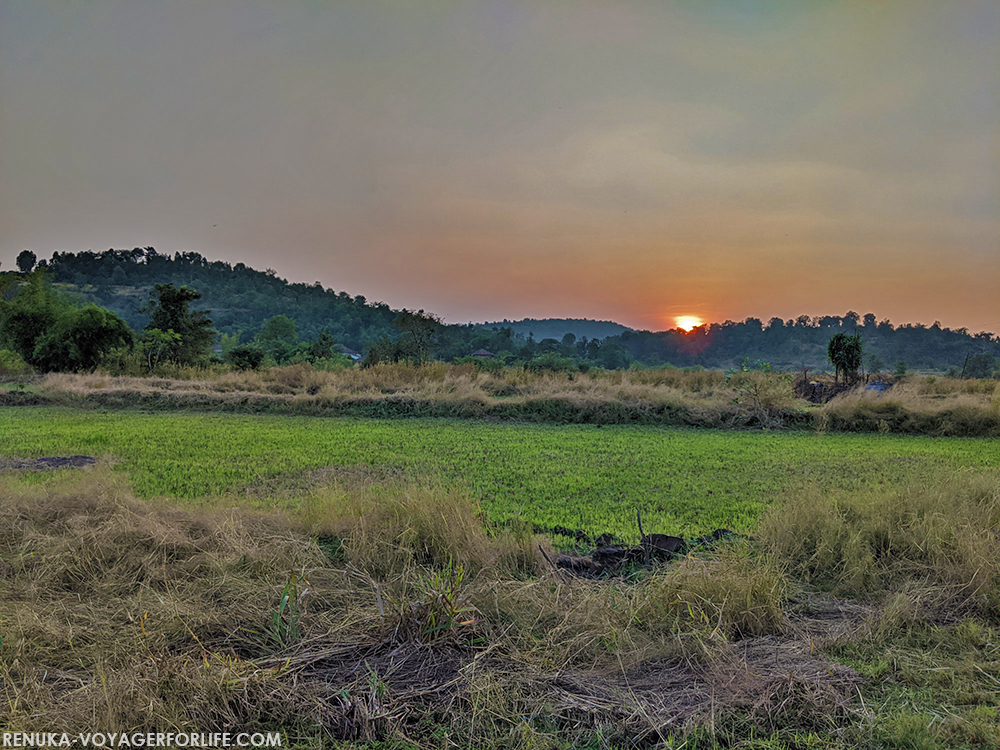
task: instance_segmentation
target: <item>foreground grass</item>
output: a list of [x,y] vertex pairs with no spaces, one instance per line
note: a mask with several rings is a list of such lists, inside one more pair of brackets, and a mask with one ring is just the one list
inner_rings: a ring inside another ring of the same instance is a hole
[[179,509],[170,502],[137,500],[123,473],[104,465],[90,471],[0,475],[0,726],[9,731],[282,731],[286,745],[400,748],[623,748],[640,746],[777,748],[1000,747],[1000,560],[996,554],[1000,506],[1000,475],[943,470],[938,479],[887,490],[834,490],[780,502],[765,520],[754,543],[727,546],[619,581],[574,580],[547,568],[528,529],[484,525],[468,493],[396,479],[310,486],[299,505],[280,513],[228,508]]
[[197,501],[229,494],[265,507],[300,504],[303,490],[318,479],[352,481],[405,477],[461,488],[478,500],[495,523],[517,519],[547,527],[561,526],[634,538],[636,510],[642,510],[648,531],[695,537],[721,527],[752,532],[761,513],[778,497],[818,487],[825,491],[897,486],[906,480],[928,479],[944,469],[998,467],[1000,455],[990,440],[802,433],[710,431],[629,426],[533,425],[451,420],[378,420],[170,413],[110,412],[27,406],[0,410],[0,445],[22,457],[80,454],[114,457],[116,468],[129,476],[140,498],[163,496]]

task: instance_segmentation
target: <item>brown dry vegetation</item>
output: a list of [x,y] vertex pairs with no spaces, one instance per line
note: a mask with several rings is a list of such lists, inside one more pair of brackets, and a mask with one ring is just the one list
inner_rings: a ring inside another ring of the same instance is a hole
[[895,383],[890,391],[882,393],[855,390],[836,397],[818,412],[818,423],[833,430],[964,436],[1000,436],[1000,381],[990,379],[964,380],[932,377],[908,379]]
[[956,475],[950,482],[927,486],[913,485],[893,489],[873,488],[866,492],[825,498],[817,493],[800,495],[765,512],[759,532],[760,540],[789,566],[789,572],[804,583],[828,589],[841,596],[869,597],[878,592],[923,598],[939,618],[959,619],[972,613],[1000,625],[1000,485],[995,476]]
[[[284,730],[287,743],[317,746],[327,741],[383,741],[409,747],[629,747],[679,742],[754,746],[753,737],[775,737],[776,747],[819,746],[818,736],[837,738],[846,746],[894,746],[885,716],[898,710],[859,699],[867,684],[861,672],[829,662],[822,649],[888,642],[899,629],[970,617],[983,624],[970,643],[987,645],[1000,622],[997,536],[1000,480],[958,476],[927,491],[792,499],[764,523],[759,540],[677,562],[629,580],[584,581],[550,569],[526,529],[486,527],[467,495],[390,479],[350,478],[308,488],[293,517],[231,508],[233,497],[196,511],[137,501],[121,478],[102,465],[37,481],[9,472],[0,478],[0,599],[0,726],[13,731],[57,726],[61,731]],[[976,736],[981,747],[997,747],[1000,737],[981,707],[948,713],[948,732]],[[977,661],[986,698],[1000,675],[999,655]],[[931,727],[925,747],[946,736]],[[836,600],[816,588],[858,600]]]
[[791,376],[757,371],[729,373],[664,369],[578,373],[537,373],[515,368],[485,373],[472,365],[399,364],[325,372],[304,364],[247,372],[187,370],[173,378],[53,374],[42,379],[34,390],[51,402],[119,408],[177,408],[314,415],[429,416],[597,423],[646,423],[716,427],[810,428],[824,430],[905,433],[957,436],[1000,436],[1000,381],[938,378],[912,378],[895,384],[889,392],[850,391],[821,406],[810,405],[794,396]]

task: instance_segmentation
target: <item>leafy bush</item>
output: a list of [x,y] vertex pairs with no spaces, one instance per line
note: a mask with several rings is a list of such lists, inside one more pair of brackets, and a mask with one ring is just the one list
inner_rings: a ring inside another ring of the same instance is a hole
[[259,368],[265,357],[265,352],[260,346],[249,344],[234,347],[226,354],[225,360],[239,370],[255,370]]
[[32,358],[33,364],[45,371],[77,371],[94,369],[105,355],[114,349],[131,347],[133,340],[132,331],[123,320],[108,310],[91,304],[83,308],[65,313],[37,339]]
[[28,373],[30,368],[17,352],[6,349],[0,348],[0,378],[19,377]]

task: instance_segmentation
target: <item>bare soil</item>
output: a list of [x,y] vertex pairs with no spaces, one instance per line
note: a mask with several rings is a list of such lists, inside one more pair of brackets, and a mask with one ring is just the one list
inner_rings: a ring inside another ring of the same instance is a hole
[[0,458],[0,470],[25,470],[32,471],[51,470],[65,468],[83,468],[96,463],[96,458],[83,455],[73,456],[54,456],[35,458],[22,458],[16,457]]

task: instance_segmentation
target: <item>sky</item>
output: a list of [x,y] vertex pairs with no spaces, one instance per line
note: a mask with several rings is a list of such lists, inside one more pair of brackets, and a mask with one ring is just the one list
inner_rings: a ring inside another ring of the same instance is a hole
[[9,271],[24,248],[45,259],[54,252],[154,246],[160,253],[195,252],[391,305],[436,312],[448,322],[585,316],[656,331],[674,327],[674,316],[689,315],[708,321],[872,312],[880,319],[1000,332],[1000,5],[993,0],[600,1],[492,0],[486,2],[174,0],[4,0],[0,5],[0,268]]

